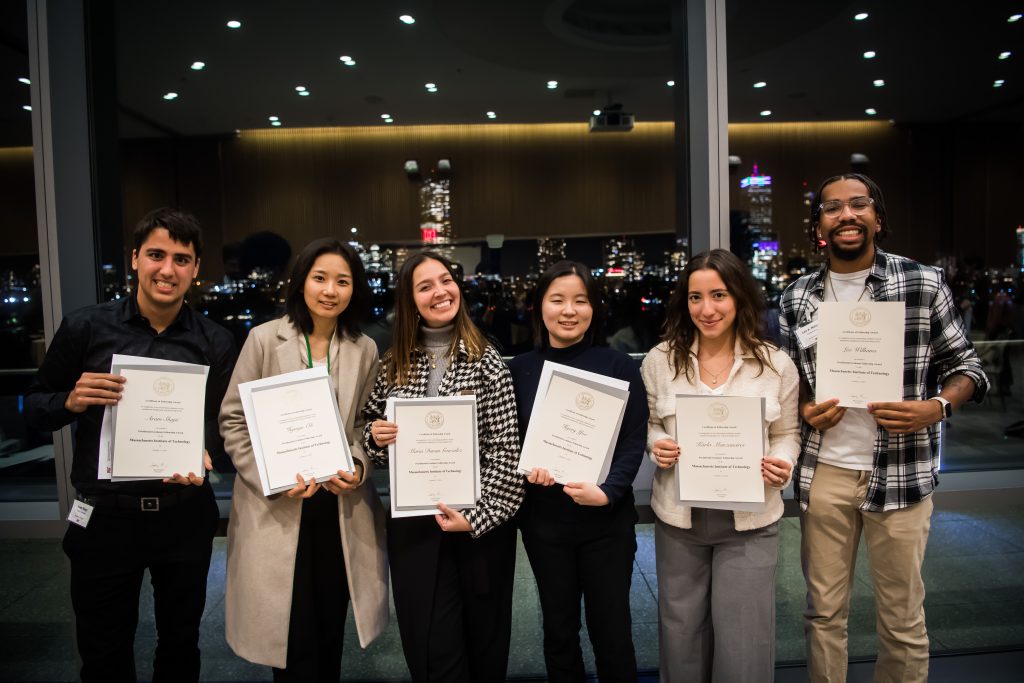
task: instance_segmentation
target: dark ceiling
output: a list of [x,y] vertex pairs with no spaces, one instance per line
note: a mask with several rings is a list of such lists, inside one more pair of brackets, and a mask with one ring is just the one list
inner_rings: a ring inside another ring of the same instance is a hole
[[[201,0],[152,1],[118,0],[112,20],[120,133],[124,136],[231,134],[236,129],[270,127],[269,116],[278,116],[284,127],[383,125],[381,114],[392,114],[395,125],[486,123],[491,110],[497,123],[580,122],[610,102],[620,103],[640,121],[673,120],[674,96],[666,81],[683,79],[674,70],[672,0],[467,0],[342,2],[249,0],[230,3]],[[901,122],[1024,121],[1024,21],[1008,22],[1008,16],[1024,10],[1022,2],[844,2],[727,0],[729,122],[889,119]],[[0,2],[0,144],[30,144],[28,88],[16,81],[28,70],[24,4]],[[411,26],[398,21],[402,13],[416,18]],[[355,67],[344,66],[339,56],[355,58]],[[201,72],[189,68],[197,59],[207,65]],[[239,29],[225,27],[230,18],[243,22]],[[425,83],[436,83],[437,93],[426,92]],[[299,97],[295,87],[304,86],[310,94]],[[548,80],[558,80],[557,89],[547,89]]]

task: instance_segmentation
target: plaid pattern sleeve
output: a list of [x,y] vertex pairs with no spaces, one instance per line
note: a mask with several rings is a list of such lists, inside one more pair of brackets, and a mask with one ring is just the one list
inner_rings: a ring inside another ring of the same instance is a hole
[[520,443],[517,410],[510,371],[496,350],[489,346],[483,358],[475,364],[479,366],[472,388],[476,394],[478,403],[478,427],[481,464],[481,497],[475,508],[464,513],[473,528],[472,536],[477,537],[512,518],[521,505],[524,494],[524,478],[517,470]]
[[[953,375],[965,375],[976,384],[974,400],[982,400],[989,385],[976,352],[966,335],[941,270],[877,250],[867,282],[872,301],[904,301],[905,309],[903,400],[925,400],[934,394],[941,383]],[[873,451],[874,463],[862,509],[868,511],[884,511],[904,508],[919,502],[932,493],[938,481],[939,424],[912,434],[890,434],[880,427],[877,431]],[[813,389],[815,384],[816,347],[800,348],[796,330],[816,318],[817,307],[823,297],[824,273],[824,269],[802,277],[787,288],[782,297],[780,315],[782,346],[799,368],[802,379]],[[802,508],[806,509],[821,443],[821,433],[802,422],[800,462],[794,475],[796,495]]]
[[[473,527],[472,536],[478,537],[510,519],[520,507],[524,493],[524,477],[517,472],[519,445],[518,418],[511,377],[507,367],[496,350],[489,345],[481,359],[471,363],[462,343],[437,391],[439,396],[475,395],[477,400],[478,442],[480,453],[481,496],[475,508],[464,513]],[[364,429],[364,443],[367,453],[376,465],[387,465],[388,449],[377,447],[370,434],[370,426],[375,419],[384,419],[387,399],[393,397],[417,398],[426,396],[429,371],[426,354],[416,353],[408,384],[397,386],[387,384],[383,362],[372,392],[363,411],[366,422]]]

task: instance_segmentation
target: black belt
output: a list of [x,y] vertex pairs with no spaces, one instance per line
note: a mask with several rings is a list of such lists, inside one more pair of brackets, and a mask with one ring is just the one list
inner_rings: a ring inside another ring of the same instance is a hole
[[178,505],[198,496],[204,487],[191,485],[179,491],[167,493],[157,496],[141,496],[121,494],[108,494],[90,495],[79,493],[75,494],[77,499],[93,507],[110,508],[149,512],[157,512],[171,509]]

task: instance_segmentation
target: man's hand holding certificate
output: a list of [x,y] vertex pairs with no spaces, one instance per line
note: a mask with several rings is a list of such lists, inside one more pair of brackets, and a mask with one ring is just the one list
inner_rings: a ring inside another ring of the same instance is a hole
[[836,397],[840,407],[866,408],[869,402],[897,402],[903,399],[905,302],[858,302],[821,302],[818,311],[818,323],[815,400],[820,403]]
[[527,474],[536,468],[547,470],[557,483],[564,484],[575,482],[602,483],[607,476],[629,393],[628,382],[546,361],[542,371],[527,433],[524,438],[518,471]]
[[206,381],[209,367],[155,359],[115,356],[110,373],[124,377],[124,389],[120,401],[112,407],[101,428],[100,477],[117,481],[147,479],[167,479],[192,473],[204,473],[204,416]]

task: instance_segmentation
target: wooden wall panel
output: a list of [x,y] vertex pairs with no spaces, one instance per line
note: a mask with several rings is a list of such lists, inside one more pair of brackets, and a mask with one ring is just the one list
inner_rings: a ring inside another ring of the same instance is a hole
[[38,243],[34,185],[33,155],[31,147],[19,147],[15,148],[0,148],[0,235],[0,254],[7,255],[38,254]]

